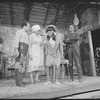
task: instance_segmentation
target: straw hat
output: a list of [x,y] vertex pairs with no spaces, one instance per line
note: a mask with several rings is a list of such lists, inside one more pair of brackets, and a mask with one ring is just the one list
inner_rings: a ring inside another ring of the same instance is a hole
[[50,30],[53,30],[55,33],[57,30],[56,26],[52,25],[48,25],[45,29],[46,32]]

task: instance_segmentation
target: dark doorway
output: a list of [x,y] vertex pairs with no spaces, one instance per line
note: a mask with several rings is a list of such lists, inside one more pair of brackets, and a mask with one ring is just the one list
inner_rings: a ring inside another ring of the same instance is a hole
[[97,76],[100,76],[100,29],[95,30],[91,31],[92,38],[93,46],[94,55],[95,63],[96,72]]
[[100,47],[100,29],[95,30],[91,31],[92,38],[93,44],[93,49],[95,53],[96,48],[99,47]]

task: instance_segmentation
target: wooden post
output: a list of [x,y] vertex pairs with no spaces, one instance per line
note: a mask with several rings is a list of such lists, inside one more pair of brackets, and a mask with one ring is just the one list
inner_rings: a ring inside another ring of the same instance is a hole
[[96,76],[96,71],[95,66],[94,57],[93,46],[92,42],[91,33],[92,32],[88,31],[88,36],[90,49],[90,62],[92,74],[94,76]]

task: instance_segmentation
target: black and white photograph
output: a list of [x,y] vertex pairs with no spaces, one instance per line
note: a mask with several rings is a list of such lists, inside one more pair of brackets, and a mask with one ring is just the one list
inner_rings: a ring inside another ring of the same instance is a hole
[[0,3],[0,99],[99,99],[100,97],[100,39],[100,1],[72,1],[67,0],[63,1],[56,0],[52,1],[48,0],[47,1],[43,0],[38,1],[34,0],[28,1],[17,1],[12,0],[10,1],[2,0]]

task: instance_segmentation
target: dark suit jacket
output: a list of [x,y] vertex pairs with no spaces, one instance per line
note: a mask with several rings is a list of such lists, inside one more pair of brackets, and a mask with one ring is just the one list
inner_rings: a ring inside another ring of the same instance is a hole
[[[67,44],[67,53],[70,47],[73,47],[74,48],[79,58],[80,56],[80,52],[78,44],[78,41],[80,37],[79,38],[79,34],[75,33],[66,35],[65,36],[64,42]],[[69,40],[66,39],[70,38],[69,39]]]

